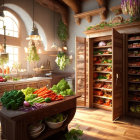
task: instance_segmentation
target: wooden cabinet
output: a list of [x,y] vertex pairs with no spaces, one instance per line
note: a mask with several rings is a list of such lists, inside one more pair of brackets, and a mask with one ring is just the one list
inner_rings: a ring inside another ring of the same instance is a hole
[[135,33],[131,34],[127,34],[126,36],[127,46],[127,64],[127,71],[126,93],[126,113],[131,116],[135,116],[140,118],[140,33]]
[[[112,112],[112,120],[114,120],[121,116],[123,113],[123,35],[119,33],[114,29],[113,28],[110,34],[105,36],[105,35],[98,37],[89,37],[87,40],[87,45],[85,39],[81,39],[77,38],[76,41],[76,92],[78,95],[82,95],[84,98],[84,102],[87,98],[88,100],[87,106],[92,108],[97,107],[95,108],[100,108],[113,111]],[[102,42],[106,44],[102,46],[98,46],[102,44]],[[83,59],[82,61],[79,57],[80,55]],[[87,95],[86,93],[86,89],[88,90]],[[82,41],[82,43],[79,42]]]

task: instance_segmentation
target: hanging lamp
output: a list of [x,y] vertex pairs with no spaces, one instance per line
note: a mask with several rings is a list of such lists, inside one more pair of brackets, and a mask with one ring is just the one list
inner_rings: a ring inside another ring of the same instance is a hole
[[138,16],[136,15],[140,14],[140,0],[122,0],[121,2],[121,6],[123,14],[127,14],[131,16]]
[[28,38],[26,39],[29,40],[34,40],[38,41],[36,40],[40,41],[41,39],[40,35],[39,35],[37,27],[35,26],[34,19],[34,13],[35,1],[33,0],[33,24],[31,32]]

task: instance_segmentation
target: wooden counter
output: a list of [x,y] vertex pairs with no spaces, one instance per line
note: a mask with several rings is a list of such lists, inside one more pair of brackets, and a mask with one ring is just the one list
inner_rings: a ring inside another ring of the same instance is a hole
[[0,97],[2,96],[5,91],[16,90],[20,90],[28,87],[39,88],[44,87],[42,86],[47,86],[49,88],[53,87],[51,86],[58,83],[61,79],[65,78],[65,75],[52,75],[52,77],[38,77],[30,78],[22,79],[18,81],[14,81],[0,82]]
[[62,127],[61,127],[57,129],[51,129],[46,126],[44,131],[43,131],[39,137],[35,138],[35,140],[42,140],[61,131],[65,131],[67,129],[68,125],[74,116],[76,109],[76,98],[80,97],[78,96],[68,96],[70,97],[65,97],[63,100],[59,101],[52,102],[50,103],[46,103],[46,106],[40,109],[28,112],[17,111],[7,110],[4,108],[0,111],[0,115],[2,130],[2,138],[6,139],[7,140],[29,140],[33,139],[29,136],[28,131],[28,126],[33,123],[40,120],[44,120],[44,118],[54,115],[61,112],[64,112],[68,114],[68,116]]

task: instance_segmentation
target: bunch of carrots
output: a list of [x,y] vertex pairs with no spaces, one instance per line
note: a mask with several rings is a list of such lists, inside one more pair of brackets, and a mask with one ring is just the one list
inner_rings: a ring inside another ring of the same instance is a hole
[[37,97],[48,98],[48,97],[52,99],[50,100],[53,101],[61,100],[65,97],[61,95],[58,95],[51,90],[47,89],[47,87],[45,86],[39,89],[34,92],[33,93],[33,94],[37,94],[39,96]]

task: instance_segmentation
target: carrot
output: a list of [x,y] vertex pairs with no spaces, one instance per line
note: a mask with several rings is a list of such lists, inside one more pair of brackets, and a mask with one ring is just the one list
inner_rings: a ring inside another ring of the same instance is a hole
[[38,94],[43,91],[45,90],[49,90],[46,88],[46,86],[43,87],[35,91],[34,94]]
[[40,96],[46,94],[52,91],[50,90],[46,90],[37,95]]

